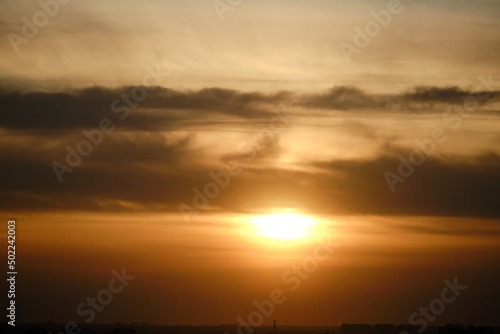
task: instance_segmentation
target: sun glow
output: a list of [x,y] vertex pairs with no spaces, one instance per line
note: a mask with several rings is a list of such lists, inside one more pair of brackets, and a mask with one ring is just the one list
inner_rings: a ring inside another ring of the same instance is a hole
[[311,228],[314,224],[314,220],[308,217],[296,214],[286,213],[281,213],[279,214],[274,214],[262,216],[259,216],[251,218],[251,222],[258,228],[258,233],[263,236],[273,238],[290,240],[297,239],[302,239],[311,235]]

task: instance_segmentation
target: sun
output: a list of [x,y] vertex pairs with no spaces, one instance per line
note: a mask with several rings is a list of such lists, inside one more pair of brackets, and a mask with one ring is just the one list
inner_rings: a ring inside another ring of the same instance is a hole
[[257,228],[260,235],[265,237],[288,240],[301,239],[309,237],[311,232],[310,230],[314,223],[313,219],[303,215],[288,213],[281,213],[277,214],[273,214],[262,216],[257,216],[250,219],[250,220]]

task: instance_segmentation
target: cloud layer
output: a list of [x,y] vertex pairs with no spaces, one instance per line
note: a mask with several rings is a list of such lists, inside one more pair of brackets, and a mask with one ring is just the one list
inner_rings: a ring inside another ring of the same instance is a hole
[[[269,93],[247,92],[218,88],[209,88],[196,91],[180,91],[158,87],[150,90],[144,100],[129,108],[128,116],[122,120],[111,106],[128,106],[121,98],[130,96],[133,86],[114,89],[96,87],[76,91],[56,93],[1,91],[0,96],[3,116],[0,121],[5,140],[1,145],[2,185],[2,207],[44,210],[60,209],[115,210],[151,210],[178,211],[178,204],[193,205],[194,189],[203,190],[205,185],[212,180],[208,173],[222,171],[230,160],[243,170],[207,207],[211,210],[234,211],[251,211],[259,208],[298,207],[311,211],[350,214],[432,215],[500,217],[497,192],[500,185],[500,158],[493,146],[475,154],[458,155],[440,154],[430,157],[411,176],[397,184],[397,192],[392,193],[383,174],[387,171],[397,174],[400,161],[397,156],[409,157],[414,147],[392,143],[395,137],[381,135],[375,123],[351,122],[343,123],[351,137],[382,143],[371,155],[348,159],[332,156],[302,160],[292,166],[280,163],[286,151],[294,151],[294,144],[285,140],[285,135],[293,135],[293,128],[284,131],[269,131],[269,120],[279,114],[285,104],[304,122],[314,121],[319,124],[343,118],[344,113],[376,114],[389,112],[399,114],[419,112],[433,119],[439,105],[444,107],[459,103],[473,93],[455,88],[420,87],[408,92],[390,95],[369,94],[353,87],[335,87],[324,93],[302,95],[290,92]],[[114,131],[103,135],[102,143],[93,147],[91,153],[77,166],[69,166],[67,161],[68,147],[76,151],[80,142],[87,139],[81,131],[96,129],[103,118],[109,118],[115,126]],[[224,130],[239,134],[250,134],[254,144],[227,141]],[[54,161],[70,167],[72,171],[63,174],[64,182],[59,183],[52,165]],[[493,91],[486,103],[495,106],[498,93]],[[480,108],[478,113],[492,114]]]

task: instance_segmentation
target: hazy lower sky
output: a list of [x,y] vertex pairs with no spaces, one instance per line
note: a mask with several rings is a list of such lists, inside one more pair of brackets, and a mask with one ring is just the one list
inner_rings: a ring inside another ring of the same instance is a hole
[[[4,220],[17,220],[18,322],[66,322],[91,323],[145,321],[162,324],[198,325],[235,324],[257,309],[252,302],[268,299],[275,288],[283,291],[285,299],[263,324],[334,325],[341,323],[422,323],[423,315],[411,316],[441,297],[447,281],[468,286],[427,325],[450,323],[499,325],[500,233],[500,62],[500,2],[484,0],[422,1],[262,1],[129,1],[7,1],[0,3],[0,109],[1,210]],[[96,298],[122,268],[134,278],[90,319],[87,297]],[[329,238],[331,244],[320,260],[317,249]],[[312,260],[318,268],[304,270]]]

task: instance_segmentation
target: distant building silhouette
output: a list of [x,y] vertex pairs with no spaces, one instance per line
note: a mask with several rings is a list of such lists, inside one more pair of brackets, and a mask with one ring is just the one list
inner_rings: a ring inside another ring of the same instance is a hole
[[446,326],[444,327],[440,327],[438,331],[439,334],[465,334],[465,330],[463,325],[459,324],[446,324]]
[[367,324],[342,324],[341,327],[341,334],[373,334],[371,325]]
[[[372,326],[368,324],[341,324],[341,334],[398,334],[402,332],[406,332],[410,334],[421,334],[417,332],[420,328],[420,326],[410,325],[404,325],[396,326],[392,324],[376,324]],[[459,334],[457,333],[438,333],[441,334]],[[475,332],[470,334],[476,334]]]
[[48,334],[48,330],[43,328],[34,327],[32,328],[27,328],[25,331],[26,334]]
[[392,324],[376,324],[372,326],[372,333],[375,334],[397,334],[396,331],[396,326]]
[[421,334],[417,331],[422,327],[415,325],[403,324],[405,325],[399,325],[396,330],[397,333],[406,332],[410,334]]
[[460,324],[448,324],[444,327],[440,327],[438,333],[441,334],[494,334],[495,332],[493,327],[487,326],[480,326],[476,327],[472,325],[467,326],[467,328]]
[[136,330],[131,328],[123,327],[115,327],[112,332],[109,333],[112,334],[136,334]]
[[90,328],[82,328],[80,334],[96,334],[96,331]]

